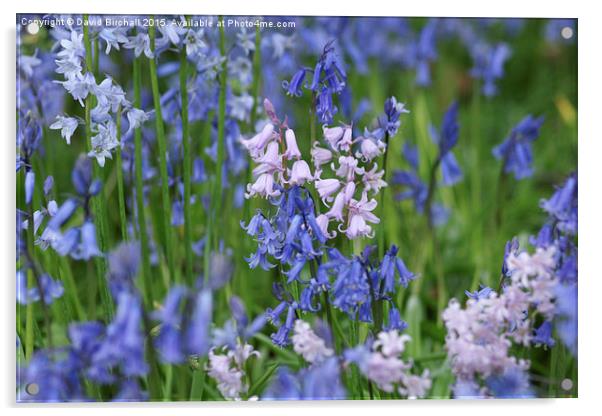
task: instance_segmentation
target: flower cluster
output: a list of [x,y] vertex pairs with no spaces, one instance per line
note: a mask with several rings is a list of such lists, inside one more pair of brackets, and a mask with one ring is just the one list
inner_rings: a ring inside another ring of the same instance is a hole
[[519,180],[531,176],[533,172],[532,162],[533,158],[532,154],[531,143],[538,138],[540,130],[544,120],[543,117],[534,117],[527,114],[512,130],[509,136],[499,145],[493,149],[493,154],[497,159],[502,161],[504,173],[513,173],[516,179]]
[[241,395],[247,392],[248,386],[244,379],[245,375],[244,369],[247,361],[251,356],[259,357],[260,353],[254,350],[252,346],[248,344],[242,344],[238,343],[235,349],[231,350],[224,346],[220,351],[226,354],[218,354],[219,350],[213,349],[209,350],[209,360],[207,366],[208,375],[214,379],[217,383],[217,387],[223,396],[228,399],[239,399]]
[[[318,217],[318,221],[325,235],[329,238],[336,236],[336,231],[328,232],[330,220],[339,223],[337,229],[351,239],[374,236],[373,229],[370,223],[375,224],[381,222],[373,212],[378,204],[374,197],[387,184],[383,179],[385,171],[378,169],[377,158],[384,153],[388,144],[388,139],[396,134],[400,124],[399,117],[408,110],[392,96],[385,103],[385,113],[378,119],[379,127],[373,132],[366,130],[363,136],[353,138],[353,128],[347,125],[331,127],[323,126],[324,140],[328,147],[321,147],[316,141],[312,149],[312,160],[315,170],[315,187],[324,205],[331,209]],[[329,174],[322,171],[330,163]],[[323,174],[333,176],[322,178]]]
[[313,97],[313,104],[317,116],[320,121],[324,123],[331,123],[334,115],[338,113],[338,108],[334,104],[332,98],[333,94],[341,94],[346,85],[346,81],[347,77],[340,59],[335,52],[334,41],[330,41],[325,45],[322,53],[317,62],[313,71],[313,76],[311,84],[304,84],[305,78],[307,72],[312,72],[311,68],[300,68],[293,76],[290,81],[284,81],[282,84],[287,91],[287,95],[297,96],[301,96],[303,87],[312,91]]
[[[554,246],[544,249],[537,249],[535,253],[519,252],[516,246],[509,245],[505,261],[505,268],[509,282],[499,294],[486,287],[475,293],[468,293],[469,297],[464,310],[457,300],[453,299],[442,315],[447,329],[446,346],[451,362],[452,369],[457,379],[457,386],[478,385],[481,379],[488,385],[509,372],[524,372],[529,368],[529,362],[511,355],[512,344],[528,347],[535,344],[553,345],[548,325],[555,312],[555,291],[558,281],[554,271],[556,267],[556,250]],[[528,382],[523,390],[515,392],[517,398],[532,395]],[[496,391],[485,388],[480,394],[496,395]],[[535,323],[543,319],[543,324],[537,329]]]
[[425,369],[421,375],[415,375],[410,372],[413,366],[412,361],[406,362],[401,357],[405,349],[405,343],[412,339],[407,335],[400,335],[397,330],[379,332],[375,340],[358,346],[345,352],[345,360],[349,363],[356,364],[364,376],[375,383],[382,390],[389,393],[395,390],[403,396],[410,398],[421,398],[426,396],[432,384],[428,369]]

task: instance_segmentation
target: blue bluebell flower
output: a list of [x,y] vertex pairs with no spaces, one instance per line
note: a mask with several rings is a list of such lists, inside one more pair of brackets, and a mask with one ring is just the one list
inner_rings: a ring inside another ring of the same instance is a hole
[[114,381],[115,375],[111,374],[111,369],[118,368],[123,375],[127,377],[146,375],[149,368],[144,358],[145,339],[142,330],[142,306],[138,295],[124,291],[119,294],[116,300],[117,307],[114,319],[107,327],[106,336],[100,347],[93,357],[92,367],[88,371],[88,376],[92,379],[104,383],[110,383]]
[[576,283],[570,284],[558,284],[555,291],[556,295],[556,313],[555,324],[558,335],[563,343],[571,352],[575,357],[577,354],[578,318],[578,292]]
[[528,375],[524,370],[515,367],[507,370],[502,374],[489,376],[486,380],[486,384],[494,397],[499,398],[534,398],[535,394],[530,384]]
[[208,289],[202,289],[196,296],[193,303],[192,315],[189,323],[184,335],[186,352],[189,354],[202,355],[206,354],[211,346],[209,329],[212,320],[213,308],[213,293]]
[[471,47],[471,53],[474,62],[471,71],[473,77],[482,81],[482,92],[485,96],[490,97],[496,95],[498,91],[496,82],[504,76],[504,65],[511,55],[511,49],[506,43],[499,43],[495,45],[491,45],[484,43],[478,43]]
[[571,235],[576,234],[578,226],[578,188],[577,175],[573,174],[568,177],[563,185],[557,189],[550,199],[541,201],[541,206],[554,220],[558,229]]
[[397,257],[398,247],[393,244],[385,254],[380,266],[380,278],[384,283],[383,288],[385,293],[393,293],[395,290],[395,284],[394,279],[396,271],[399,278],[399,283],[405,288],[407,288],[409,281],[415,279],[415,275],[408,270],[403,260]]
[[555,341],[552,337],[552,331],[553,327],[552,322],[548,321],[544,321],[538,328],[534,329],[534,332],[532,340],[533,344],[539,344],[544,345],[548,347],[552,347],[555,345]]
[[499,145],[493,149],[493,155],[503,163],[503,169],[505,173],[513,173],[516,179],[519,180],[533,175],[533,169],[532,165],[533,159],[531,143],[538,138],[544,119],[543,117],[536,118],[530,115],[526,115],[512,130],[509,136]]
[[305,400],[346,399],[346,392],[340,378],[340,366],[337,357],[331,357],[318,364],[302,370],[298,373],[294,374],[286,367],[280,367],[274,380],[269,386],[266,391],[262,396],[262,400]]
[[441,127],[441,132],[438,132],[434,126],[430,126],[430,132],[432,140],[437,144],[439,149],[438,158],[441,167],[443,179],[443,183],[448,186],[453,185],[462,179],[462,172],[454,155],[451,150],[457,143],[459,135],[459,125],[457,120],[458,116],[458,102],[453,102],[444,115]]
[[438,20],[433,18],[428,21],[419,34],[418,38],[413,46],[414,55],[412,58],[416,72],[416,77],[415,81],[417,86],[424,87],[431,85],[431,77],[430,64],[437,58],[436,41],[436,31]]
[[34,287],[27,288],[27,273],[23,270],[18,270],[16,275],[17,281],[16,285],[17,293],[17,302],[24,305],[42,300],[45,304],[49,305],[53,303],[55,299],[60,298],[64,292],[64,288],[62,282],[54,279],[49,275],[45,273],[41,275],[37,278],[37,283]]
[[282,86],[287,90],[287,94],[293,96],[300,97],[302,94],[302,90],[303,84],[307,70],[304,68],[300,68],[293,76],[290,82],[286,81],[283,81]]
[[466,290],[465,293],[468,298],[478,301],[481,299],[487,299],[495,291],[489,287],[482,285],[481,284],[479,290],[476,290],[473,292]]
[[138,273],[140,261],[140,245],[136,242],[130,242],[128,243],[122,243],[115,249],[108,254],[108,280],[111,291],[115,298],[119,292],[125,290],[135,292],[134,280]]
[[[35,353],[24,370],[20,371],[18,382],[18,389],[17,396],[19,402],[40,402],[44,403],[57,402],[82,401],[86,399],[79,377],[79,363],[76,356],[68,349],[58,349],[54,350],[40,350]],[[35,395],[28,393],[27,386],[31,384],[36,384],[38,388]]]
[[161,355],[161,358],[164,362],[172,364],[181,363],[184,359],[181,327],[183,323],[182,306],[185,301],[187,290],[182,286],[174,286],[169,291],[166,297],[162,308],[152,313],[152,318],[159,322],[159,331],[154,341],[155,346]]
[[396,330],[402,332],[407,329],[408,325],[401,317],[399,310],[395,307],[391,306],[389,310],[387,323],[383,326],[383,330],[387,331]]

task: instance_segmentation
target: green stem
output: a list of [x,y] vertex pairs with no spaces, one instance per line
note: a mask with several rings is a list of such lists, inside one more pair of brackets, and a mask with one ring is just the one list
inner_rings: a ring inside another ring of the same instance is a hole
[[128,241],[127,226],[127,221],[125,203],[124,186],[122,157],[121,136],[121,130],[122,110],[120,106],[117,112],[117,120],[116,124],[118,141],[120,142],[116,149],[116,162],[115,166],[117,179],[118,191],[118,196],[120,220],[121,237],[123,241]]
[[165,246],[166,254],[170,277],[172,279],[179,280],[175,274],[174,251],[174,242],[172,238],[171,217],[171,202],[169,194],[169,180],[167,166],[167,147],[160,100],[161,99],[156,65],[155,28],[152,24],[148,29],[150,40],[150,46],[154,57],[149,59],[149,65],[151,84],[155,114],[157,141],[158,147],[161,182],[161,188],[164,226]]
[[[212,204],[214,208],[212,214],[212,222],[214,222],[219,226],[222,217],[221,213],[222,195],[223,170],[224,150],[225,123],[226,103],[227,75],[227,61],[225,45],[225,34],[223,25],[221,25],[219,31],[219,47],[221,56],[224,60],[222,64],[219,78],[220,84],[218,110],[218,126],[216,172],[216,179],[213,192]],[[214,248],[217,249],[217,240],[214,236]],[[222,15],[219,20],[223,20]]]
[[[104,253],[107,249],[108,244],[107,238],[108,232],[104,214],[106,213],[105,199],[100,195],[91,200],[93,214],[98,241],[99,249]],[[99,256],[95,258],[95,264],[97,273],[98,285],[103,306],[105,319],[109,322],[112,318],[113,312],[113,307],[111,299],[105,279],[107,267],[105,257]],[[88,152],[92,149],[91,138],[92,138],[91,119],[91,110],[93,106],[93,99],[95,98],[92,94],[88,94],[85,101],[85,127],[87,147]],[[86,63],[87,71],[91,72],[93,68],[92,47],[89,34],[88,15],[84,15],[83,35],[86,52]],[[97,163],[93,163],[93,171],[94,177],[102,177],[102,172]]]
[[190,199],[191,199],[191,178],[192,152],[190,148],[189,122],[188,113],[187,69],[187,57],[185,47],[180,52],[180,82],[182,131],[183,153],[184,210],[184,225],[185,251],[186,273],[186,280],[189,284],[193,285],[193,263],[192,240],[192,225]]
[[[142,277],[141,281],[146,307],[152,307],[153,301],[150,260],[147,229],[146,225],[144,199],[144,194],[142,168],[142,136],[140,126],[134,130],[135,152],[135,183],[137,208],[138,230],[142,260]],[[141,102],[141,95],[140,62],[139,58],[135,58],[133,64],[134,98],[134,105],[139,109]]]
[[[383,258],[385,250],[386,243],[385,234],[385,226],[384,228],[385,220],[385,193],[389,187],[384,187],[381,191],[379,204],[380,208],[380,218],[378,238],[378,250],[379,258]],[[383,157],[383,180],[387,183],[387,164],[389,149],[389,135],[387,132],[385,135],[385,151]]]

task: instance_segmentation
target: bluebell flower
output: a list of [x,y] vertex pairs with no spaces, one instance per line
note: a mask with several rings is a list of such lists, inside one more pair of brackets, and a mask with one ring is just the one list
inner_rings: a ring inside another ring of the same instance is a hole
[[510,275],[507,265],[507,261],[508,257],[511,253],[514,254],[518,254],[519,248],[519,240],[515,237],[511,240],[507,242],[506,241],[504,255],[501,270],[501,274],[504,278]]
[[106,328],[106,337],[101,346],[93,357],[92,368],[88,371],[88,375],[91,379],[106,383],[110,383],[114,381],[115,376],[110,373],[111,368],[119,368],[121,374],[127,377],[136,376],[143,376],[147,374],[149,368],[144,358],[145,339],[142,330],[142,305],[138,296],[124,291],[119,294],[116,300],[117,307],[114,319]]
[[[417,213],[424,213],[426,203],[428,195],[428,186],[420,177],[418,173],[419,161],[417,147],[405,143],[403,150],[403,155],[411,168],[410,170],[394,170],[391,180],[391,184],[400,186],[406,189],[393,195],[397,201],[413,200]],[[433,225],[437,226],[445,224],[449,216],[449,212],[443,205],[434,202],[431,206],[430,215]]]
[[138,381],[134,379],[126,379],[120,384],[118,392],[112,400],[112,401],[117,402],[139,402],[148,400],[148,393],[142,390]]
[[467,380],[457,379],[455,383],[453,384],[452,389],[454,399],[474,399],[485,398],[479,387],[475,382],[471,380]]
[[340,366],[337,357],[331,357],[318,364],[302,370],[296,374],[291,373],[287,367],[280,367],[275,378],[262,396],[262,400],[305,400],[346,399],[346,392],[340,378]]
[[303,84],[307,70],[305,68],[301,68],[292,77],[290,82],[284,80],[282,84],[287,91],[287,95],[299,97],[302,95],[302,90]]
[[422,29],[417,40],[413,46],[414,55],[413,59],[416,71],[416,79],[415,81],[418,86],[425,87],[429,86],[431,82],[430,63],[437,58],[436,43],[436,37],[437,19],[430,19]]
[[401,319],[400,313],[398,309],[392,306],[391,306],[389,310],[388,316],[388,320],[384,326],[383,325],[383,330],[387,331],[396,330],[401,332],[408,328],[408,323]]
[[32,170],[28,170],[25,175],[25,180],[24,184],[25,192],[25,202],[27,205],[31,204],[33,196],[34,189],[35,183],[35,174]]
[[554,220],[558,229],[571,235],[576,234],[578,226],[578,189],[577,174],[572,174],[567,179],[563,185],[557,189],[550,199],[541,201],[541,206]]
[[544,120],[542,116],[537,118],[527,114],[512,130],[509,136],[499,145],[493,149],[493,155],[503,163],[503,169],[505,173],[513,173],[516,179],[519,180],[531,176],[533,173],[532,161],[533,159],[531,143],[538,138],[541,126]]
[[495,375],[489,376],[486,380],[486,384],[494,397],[499,398],[534,398],[535,394],[530,385],[528,374],[523,370],[519,368],[510,368],[500,375]]
[[111,292],[115,298],[119,292],[125,290],[135,292],[134,280],[138,273],[140,261],[140,245],[136,242],[130,242],[128,243],[122,243],[108,255],[108,279]]
[[434,126],[430,126],[430,132],[432,140],[437,144],[439,149],[438,160],[441,165],[443,179],[443,183],[448,186],[453,185],[462,179],[462,172],[454,155],[451,150],[457,143],[459,135],[459,125],[457,120],[458,116],[458,102],[453,102],[444,115],[441,127],[441,132],[438,132]]
[[77,160],[72,171],[71,179],[76,191],[81,196],[87,198],[97,195],[101,189],[101,182],[98,180],[93,180],[92,175],[92,161],[84,155],[81,155]]
[[49,275],[45,273],[38,277],[39,286],[37,284],[29,288],[27,286],[27,273],[23,270],[18,270],[16,277],[17,302],[24,305],[42,300],[45,304],[49,305],[53,303],[55,299],[60,298],[64,292],[64,288],[62,282],[54,279]]
[[[86,399],[79,377],[79,363],[76,356],[68,349],[59,349],[55,350],[40,350],[35,353],[23,371],[19,374],[17,398],[18,402],[39,402],[43,403],[56,402],[81,401]],[[26,387],[31,384],[38,385],[38,391],[36,395],[29,394]]]
[[331,292],[333,299],[333,305],[343,311],[353,316],[357,311],[358,307],[369,299],[370,295],[370,288],[366,273],[361,263],[357,257],[351,260],[346,259],[337,266],[337,277],[332,286]]
[[551,321],[544,321],[538,328],[534,329],[534,332],[532,340],[533,344],[539,344],[544,345],[548,347],[552,347],[555,345],[555,341],[552,337],[552,331],[553,327]]
[[181,363],[184,359],[181,327],[183,323],[182,306],[185,300],[187,290],[182,286],[174,286],[169,291],[166,297],[162,308],[152,313],[152,318],[158,321],[160,325],[158,334],[154,341],[155,346],[161,355],[161,358],[164,362],[172,364]]
[[487,299],[495,291],[489,287],[482,285],[481,284],[479,290],[475,290],[474,292],[469,292],[467,289],[465,292],[466,296],[471,299],[478,301],[481,299]]
[[408,270],[403,260],[397,257],[398,247],[393,244],[384,256],[380,268],[380,278],[384,283],[383,290],[384,288],[384,293],[393,293],[395,290],[395,285],[394,278],[396,271],[399,278],[399,283],[405,288],[407,288],[409,282],[415,278],[414,274]]
[[503,43],[499,43],[495,45],[490,45],[483,43],[477,43],[476,46],[471,47],[471,52],[474,63],[470,73],[473,77],[482,81],[482,92],[485,96],[490,97],[497,94],[497,88],[496,81],[502,78],[504,74],[504,65],[511,55],[511,50],[507,44]]
[[555,290],[556,296],[556,314],[555,323],[557,332],[560,339],[567,347],[575,357],[577,354],[578,316],[578,292],[576,283],[570,284],[561,284],[557,285]]
[[193,303],[193,307],[192,316],[184,334],[186,351],[190,354],[203,355],[207,353],[210,347],[210,337],[209,330],[212,319],[213,307],[213,293],[208,289],[202,289],[196,296]]

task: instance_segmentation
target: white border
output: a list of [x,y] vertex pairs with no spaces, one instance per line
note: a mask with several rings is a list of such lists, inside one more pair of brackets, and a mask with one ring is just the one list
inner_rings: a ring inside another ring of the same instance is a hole
[[[249,415],[303,415],[319,413],[362,414],[367,412],[388,413],[438,413],[446,416],[476,414],[496,415],[527,411],[548,415],[589,414],[601,396],[602,383],[597,382],[602,374],[600,351],[602,346],[600,316],[601,276],[595,271],[601,224],[600,183],[600,164],[602,135],[600,119],[602,90],[601,86],[600,43],[602,32],[601,16],[590,1],[542,1],[508,0],[493,2],[460,0],[399,2],[379,0],[358,3],[317,0],[287,1],[263,1],[259,0],[206,2],[197,0],[142,1],[132,0],[69,1],[63,0],[4,0],[1,7],[3,59],[0,65],[3,98],[0,102],[3,129],[1,174],[3,198],[0,230],[4,231],[0,253],[2,257],[2,313],[5,320],[1,348],[1,403],[9,408],[7,413],[58,415],[83,413],[103,415],[124,408],[133,414],[162,415],[171,413],[186,414],[243,413]],[[463,17],[578,17],[579,65],[579,114],[580,250],[579,267],[580,271],[579,362],[579,399],[519,401],[471,402],[443,401],[401,402],[252,403],[244,404],[189,403],[175,404],[128,404],[17,406],[14,401],[14,221],[14,195],[15,67],[13,63],[15,48],[15,16],[16,12],[27,13],[53,12],[76,13],[157,13],[256,15],[347,15],[454,16]]]

